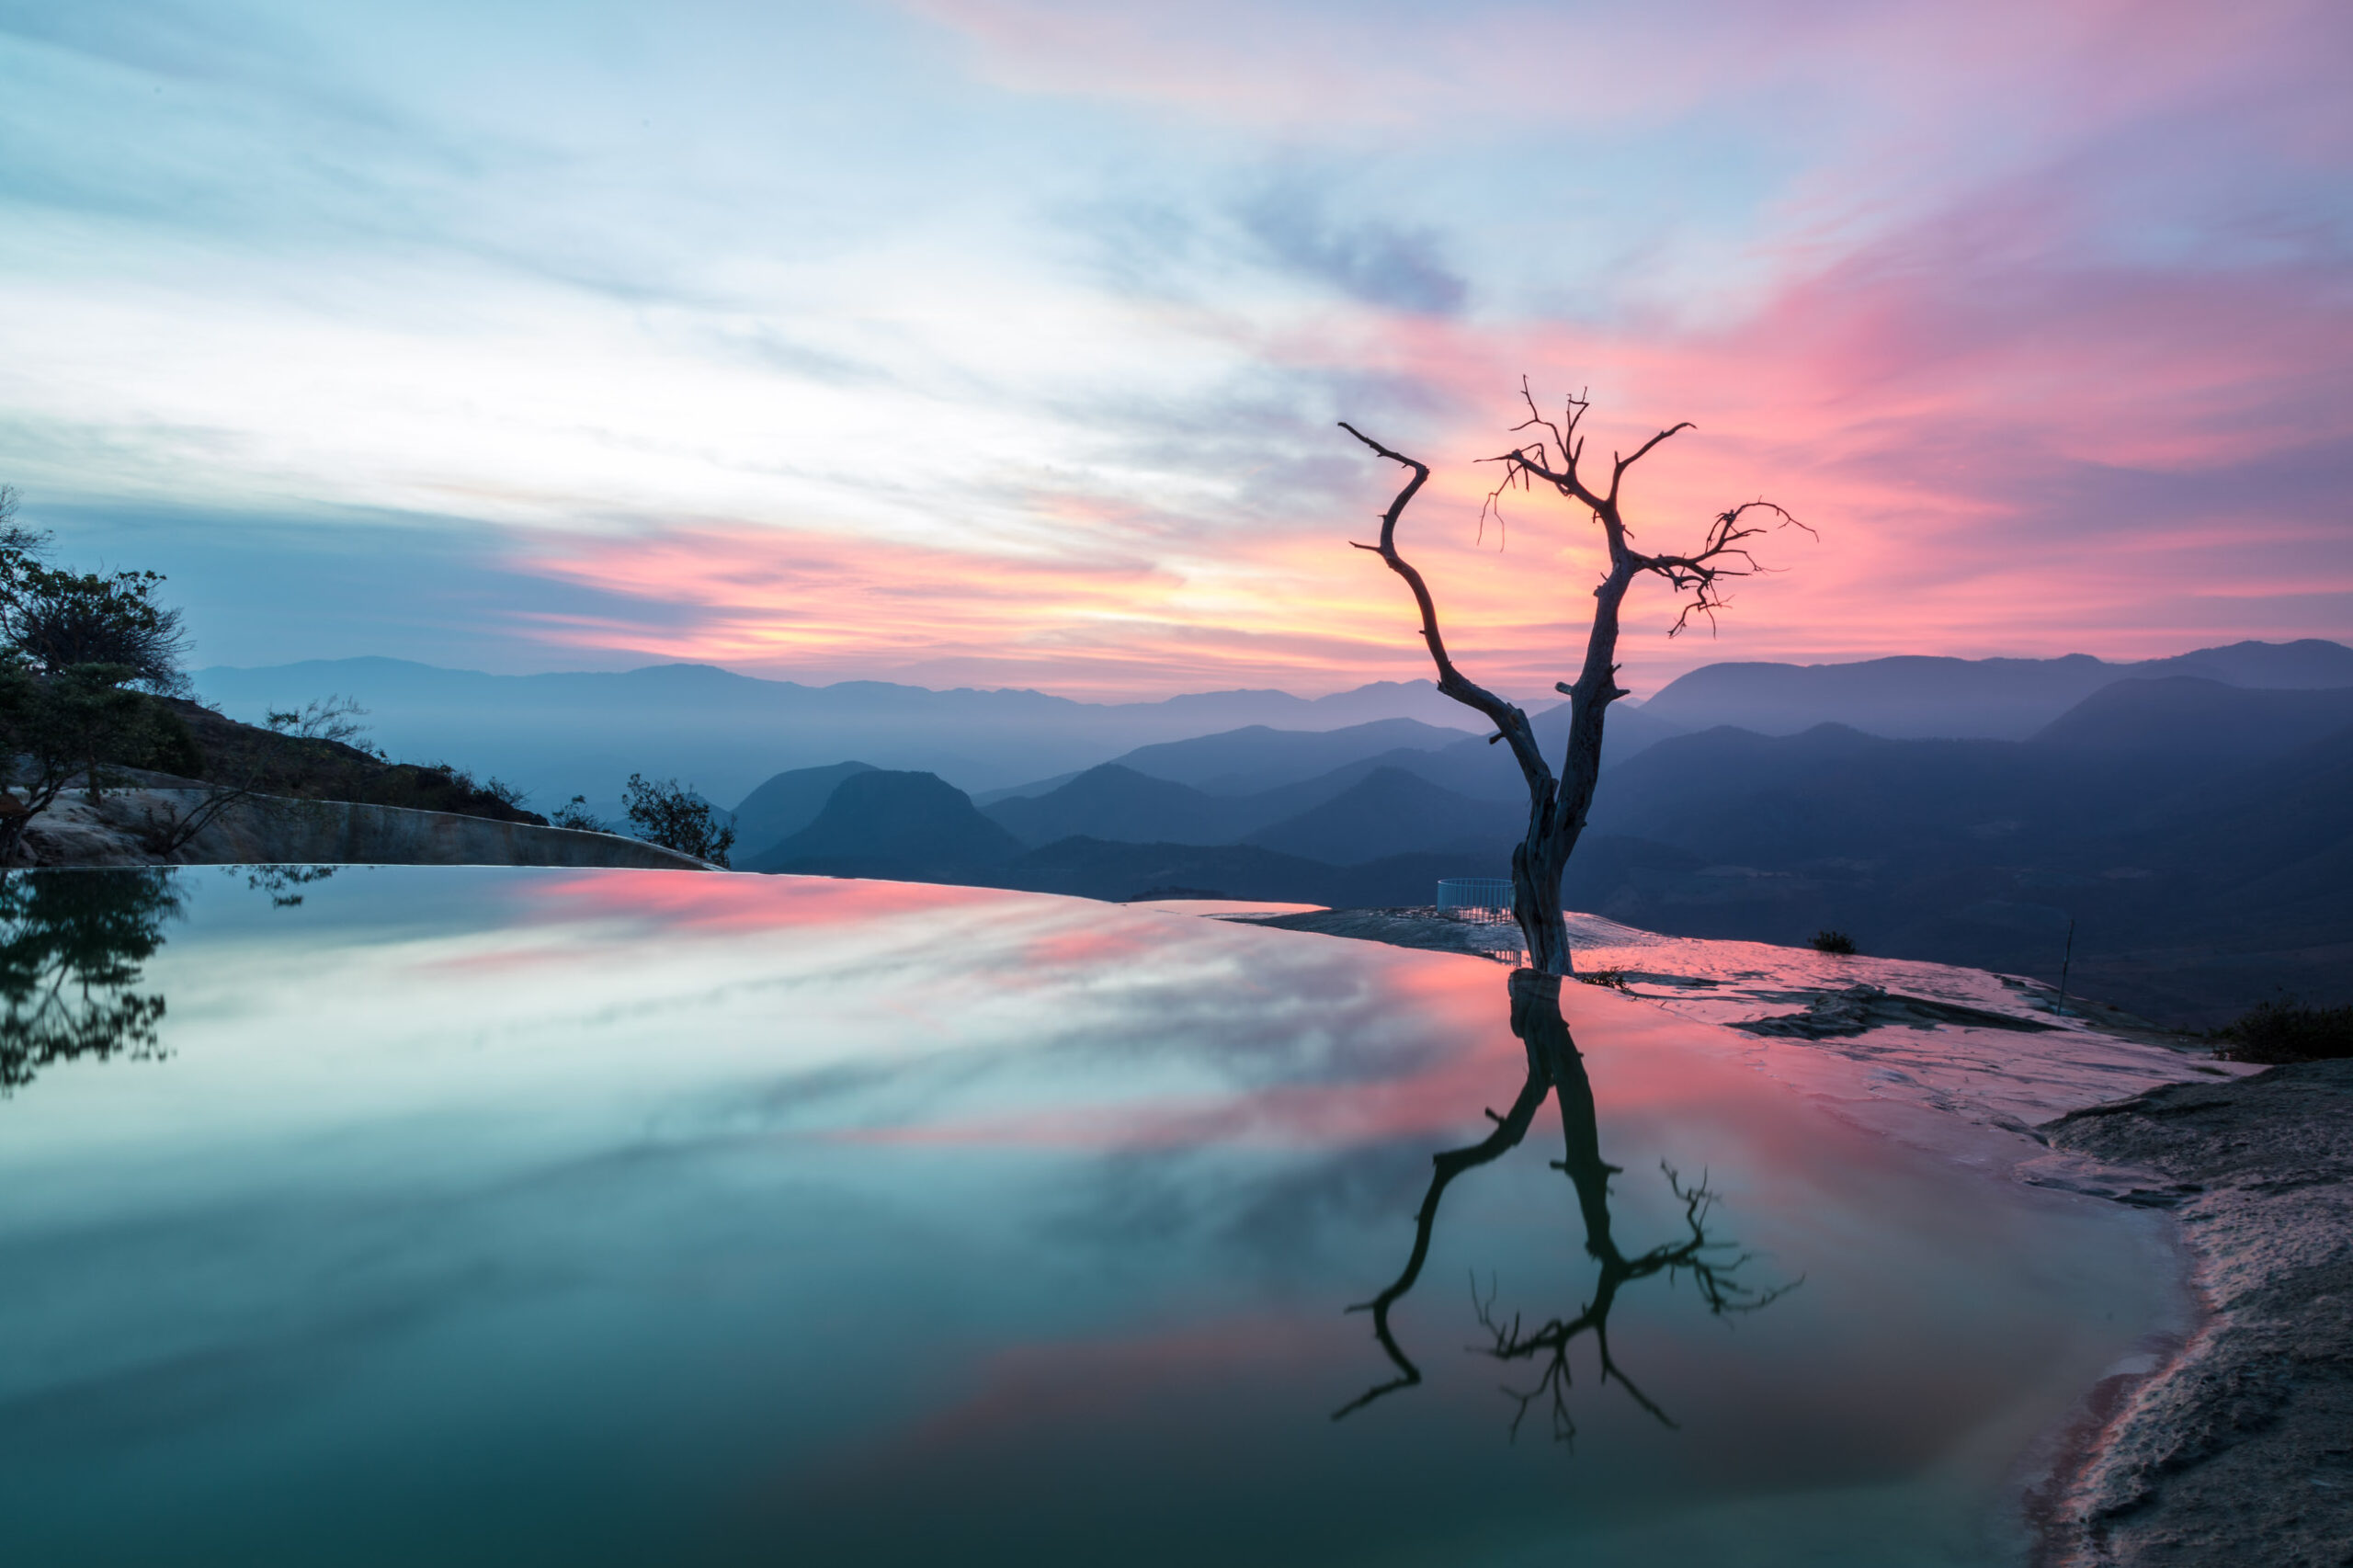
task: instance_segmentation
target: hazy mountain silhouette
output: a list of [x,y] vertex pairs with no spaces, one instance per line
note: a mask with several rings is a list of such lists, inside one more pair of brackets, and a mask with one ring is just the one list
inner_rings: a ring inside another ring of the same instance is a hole
[[2353,686],[2353,648],[2328,640],[2307,639],[2279,644],[2250,641],[2120,666],[2136,677],[2193,676],[2249,688],[2303,689]]
[[[1343,867],[1245,844],[1191,845],[1165,842],[1114,842],[1075,834],[1027,852],[1013,835],[973,807],[969,797],[930,774],[862,769],[841,779],[813,823],[766,851],[736,860],[745,870],[954,882],[1123,900],[1180,889],[1198,894],[1327,903],[1427,903],[1440,876],[1500,874],[1508,858],[1389,853]],[[1163,781],[1141,780],[1148,786],[1182,790]]]
[[[1475,799],[1524,801],[1525,785],[1510,753],[1478,737],[1412,721],[1392,721],[1318,733],[1279,730],[1258,726],[1139,748],[1114,759],[1117,766],[1135,773],[1187,785],[1216,796],[1260,795],[1294,784],[1315,787],[1290,811],[1305,810],[1382,767],[1403,768],[1443,789]],[[1605,761],[1613,765],[1684,729],[1654,718],[1640,706],[1623,705],[1612,711],[1605,743]],[[1564,744],[1569,717],[1566,703],[1536,711],[1531,721],[1540,743],[1551,752]],[[1043,797],[1075,778],[1067,774],[976,796],[984,809],[1016,796]],[[1278,820],[1269,815],[1253,827]]]
[[[1204,693],[1144,703],[1091,704],[1029,690],[936,690],[877,681],[816,686],[749,677],[699,664],[659,665],[627,672],[499,676],[373,658],[197,672],[198,689],[246,721],[336,692],[369,709],[372,742],[398,755],[445,761],[521,786],[544,806],[579,791],[603,814],[618,815],[620,782],[634,771],[678,778],[710,799],[741,798],[775,775],[859,757],[885,769],[933,772],[969,790],[1040,792],[1105,761],[1220,794],[1254,794],[1401,749],[1421,755],[1391,761],[1468,798],[1517,799],[1520,781],[1503,748],[1485,745],[1479,719],[1423,683],[1378,683],[1313,700],[1268,690]],[[2353,649],[2313,640],[2281,645],[2245,643],[2136,665],[2109,665],[2084,655],[2056,660],[1886,659],[1845,665],[1716,665],[1690,673],[1643,706],[1621,704],[1612,712],[1604,760],[1618,767],[1667,735],[1731,723],[1760,733],[1794,733],[1828,721],[1882,734],[2028,737],[2095,689],[2120,679],[2180,676],[2267,687],[2353,686]],[[1532,710],[1540,732],[1556,748],[1565,710]]]
[[1211,795],[1245,795],[1310,779],[1349,763],[1396,751],[1438,752],[1463,740],[1462,729],[1446,729],[1407,719],[1395,719],[1322,732],[1275,729],[1259,725],[1136,748],[1115,759],[1118,765],[1140,774],[1187,785]]
[[1779,738],[1723,728],[1665,743],[1614,773],[1593,814],[1594,832],[1654,841],[1692,856],[1696,865],[1629,864],[1613,878],[1573,862],[1584,905],[1639,926],[1679,934],[1798,942],[1825,925],[1853,932],[1869,951],[2056,976],[2070,919],[2075,923],[2075,968],[2083,983],[2156,1015],[2211,1024],[2281,988],[2337,999],[2353,989],[2353,837],[2343,802],[2353,798],[2353,694],[2342,690],[2259,691],[2177,677],[2106,688],[2027,741],[1884,739],[1833,725]]
[[760,854],[814,822],[841,781],[855,773],[874,770],[869,763],[851,761],[817,767],[790,770],[772,777],[743,800],[731,816],[736,831],[737,858]]
[[767,849],[737,862],[745,869],[939,881],[970,880],[974,873],[1014,858],[1023,847],[1010,833],[981,814],[964,793],[930,773],[870,769],[853,773],[837,784],[813,823]]
[[2290,752],[2353,723],[2353,687],[2322,689],[2253,690],[2192,676],[2124,680],[2101,689],[2034,735],[2037,744],[2082,750],[2176,755],[2189,751],[2249,763]]
[[1510,844],[1525,830],[1525,807],[1469,799],[1398,767],[1384,766],[1330,800],[1245,836],[1246,843],[1300,858],[1349,866],[1399,854],[1461,851],[1471,858],[1508,866]]
[[544,802],[582,791],[608,811],[631,771],[676,776],[716,799],[739,798],[776,773],[862,757],[885,769],[935,771],[966,788],[988,790],[1097,765],[1141,745],[1256,724],[1309,732],[1410,716],[1461,733],[1477,722],[1426,682],[1381,682],[1312,700],[1276,691],[1220,691],[1138,703],[1090,704],[1030,690],[948,690],[859,680],[819,687],[746,676],[705,665],[662,665],[626,672],[498,676],[377,657],[242,669],[214,666],[193,676],[198,690],[233,716],[258,722],[267,708],[288,708],[335,692],[355,697],[370,712],[371,740],[397,755],[440,758],[522,785]]
[[[1523,810],[1527,800],[1524,779],[1508,748],[1480,736],[1454,743],[1444,749],[1418,756],[1395,758],[1394,764],[1459,795],[1476,800],[1507,801]],[[1662,740],[1687,733],[1687,728],[1654,714],[1648,705],[1614,704],[1606,722],[1603,756],[1605,768],[1613,768],[1639,756]],[[1562,703],[1533,713],[1530,723],[1540,745],[1555,763],[1564,746],[1571,715],[1567,703]]]
[[1006,797],[984,807],[983,813],[1033,847],[1072,836],[1131,842],[1208,845],[1233,843],[1267,820],[1252,797],[1219,797],[1169,779],[1148,777],[1120,764],[1107,764],[1086,771],[1043,795]]
[[1693,731],[1729,724],[1768,734],[1790,734],[1830,722],[1895,738],[2027,738],[2096,691],[2119,681],[2187,676],[2245,687],[2302,688],[2353,687],[2353,650],[2332,642],[2307,640],[2285,644],[2246,642],[2135,664],[2110,664],[2082,654],[2052,659],[1963,659],[1908,656],[1830,665],[1732,663],[1708,665],[1670,682],[1643,710],[1652,718]]
[[[1728,727],[1663,740],[1611,770],[1565,882],[1570,903],[1665,933],[1800,943],[1825,926],[1853,932],[1868,951],[2055,976],[2071,918],[2078,983],[2162,1017],[2214,1023],[2280,987],[2334,1000],[2353,973],[2352,690],[2252,690],[2179,676],[2110,684],[2026,741],[1893,739],[1835,724],[1779,737]],[[1118,899],[1172,889],[1324,904],[1427,904],[1438,877],[1502,874],[1522,805],[1440,788],[1421,770],[1453,754],[1485,764],[1492,749],[1477,740],[1440,752],[1395,752],[1253,796],[1221,797],[1118,766],[1097,768],[1043,798],[1000,801],[986,813],[929,775],[859,773],[843,780],[814,823],[748,867],[972,882]],[[1232,833],[1224,844],[1170,840]]]
[[983,807],[983,812],[1034,847],[1075,835],[1120,842],[1202,845],[1233,843],[1330,801],[1382,767],[1407,767],[1436,754],[1400,750],[1350,762],[1325,774],[1247,795],[1218,796],[1111,763],[1091,769],[1038,796],[1004,796]]

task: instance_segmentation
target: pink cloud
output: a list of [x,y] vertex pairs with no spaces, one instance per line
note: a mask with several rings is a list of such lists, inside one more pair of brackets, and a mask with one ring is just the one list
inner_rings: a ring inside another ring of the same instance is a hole
[[[1113,9],[1029,0],[926,0],[918,8],[972,40],[993,78],[1045,92],[1304,124],[1414,122],[1439,139],[1493,135],[1495,115],[1622,128],[1774,103],[1791,114],[1759,132],[1802,145],[1721,295],[1670,308],[1605,298],[1582,320],[1500,306],[1452,317],[1345,302],[1265,314],[1189,304],[1187,329],[1294,391],[1305,432],[1267,437],[1265,475],[1218,474],[1236,499],[1166,506],[1147,463],[1023,479],[1030,546],[928,547],[725,519],[650,527],[635,537],[536,538],[520,564],[608,595],[610,613],[531,622],[548,642],[634,650],[823,679],[877,674],[1119,697],[1249,684],[1318,690],[1427,674],[1400,586],[1346,541],[1365,534],[1394,476],[1320,421],[1349,415],[1439,468],[1407,524],[1408,550],[1430,575],[1465,667],[1506,689],[1540,694],[1573,666],[1597,551],[1585,520],[1548,497],[1513,497],[1500,536],[1476,521],[1523,372],[1549,393],[1590,385],[1597,454],[1687,417],[1699,426],[1654,453],[1631,483],[1641,538],[1671,545],[1730,503],[1770,494],[1823,532],[1771,541],[1772,574],[1738,590],[1720,639],[1665,642],[1666,597],[1638,594],[1622,653],[1638,691],[1716,657],[1845,658],[1898,652],[2143,656],[2237,637],[2342,636],[2353,613],[2353,540],[2340,498],[2353,476],[2353,293],[2325,213],[2290,233],[2232,193],[2332,166],[2353,143],[2353,116],[2331,74],[2353,15],[2327,6],[2109,3],[2068,6],[1690,6],[1598,20],[1506,5],[1437,15],[1314,5]],[[1379,417],[1365,386],[1414,388],[1420,414]]]

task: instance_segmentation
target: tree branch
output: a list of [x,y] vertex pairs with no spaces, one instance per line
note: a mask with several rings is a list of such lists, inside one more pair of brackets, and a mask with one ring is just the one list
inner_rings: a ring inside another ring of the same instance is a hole
[[1648,440],[1631,456],[1622,458],[1614,458],[1613,472],[1608,499],[1614,506],[1624,473],[1655,447],[1683,430],[1696,427],[1690,421],[1684,421],[1658,433]]
[[1371,438],[1344,420],[1338,426],[1381,457],[1409,468],[1414,475],[1400,490],[1382,517],[1380,543],[1376,546],[1356,545],[1377,553],[1409,586],[1420,614],[1424,640],[1438,674],[1438,687],[1443,694],[1486,715],[1510,744],[1532,787],[1540,782],[1548,795],[1552,779],[1525,713],[1514,704],[1463,676],[1446,652],[1432,596],[1422,575],[1395,548],[1395,531],[1403,512],[1429,476],[1429,467]]
[[[1705,615],[1712,628],[1715,611],[1729,602],[1721,586],[1722,580],[1756,574],[1771,570],[1759,564],[1743,542],[1771,530],[1794,526],[1818,538],[1813,529],[1774,503],[1760,500],[1743,504],[1717,516],[1701,548],[1691,555],[1631,555],[1635,569],[1649,572],[1666,581],[1677,593],[1692,592],[1693,597],[1683,605],[1669,635],[1680,634],[1694,615]],[[1768,526],[1744,525],[1744,518],[1752,511],[1767,512],[1778,519]]]

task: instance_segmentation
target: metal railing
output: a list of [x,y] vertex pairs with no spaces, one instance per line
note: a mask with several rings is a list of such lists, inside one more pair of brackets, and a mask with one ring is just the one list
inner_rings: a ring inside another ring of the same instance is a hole
[[1477,923],[1498,924],[1512,921],[1512,883],[1506,878],[1442,879],[1438,882],[1437,909],[1441,915]]

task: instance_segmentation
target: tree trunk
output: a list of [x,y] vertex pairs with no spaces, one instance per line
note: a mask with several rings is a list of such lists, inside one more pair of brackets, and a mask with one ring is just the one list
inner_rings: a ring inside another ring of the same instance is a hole
[[1711,619],[1723,601],[1718,580],[1746,575],[1757,568],[1743,543],[1764,530],[1742,520],[1752,512],[1802,528],[1779,506],[1758,499],[1718,514],[1702,547],[1691,555],[1647,554],[1633,551],[1618,503],[1628,469],[1689,424],[1661,430],[1628,456],[1614,456],[1606,492],[1588,485],[1577,472],[1584,443],[1577,427],[1588,405],[1583,397],[1569,398],[1563,421],[1556,424],[1540,415],[1523,381],[1530,419],[1517,428],[1549,431],[1560,468],[1551,468],[1542,437],[1501,457],[1506,477],[1488,500],[1491,506],[1508,486],[1540,482],[1590,510],[1608,549],[1609,571],[1594,589],[1595,608],[1583,666],[1574,686],[1555,685],[1571,700],[1570,733],[1557,777],[1542,756],[1523,710],[1464,676],[1448,654],[1427,584],[1396,549],[1395,534],[1404,511],[1431,474],[1427,465],[1384,446],[1344,421],[1339,426],[1378,455],[1413,472],[1382,516],[1379,543],[1355,546],[1376,553],[1409,586],[1420,615],[1422,636],[1438,672],[1438,691],[1483,714],[1497,727],[1490,741],[1508,742],[1530,795],[1528,830],[1512,855],[1513,912],[1527,948],[1529,968],[1552,977],[1574,973],[1561,887],[1565,868],[1585,828],[1600,771],[1605,714],[1609,704],[1628,694],[1616,684],[1615,653],[1624,597],[1636,576],[1650,573],[1689,597],[1669,634],[1674,635],[1696,614]]
[[1512,860],[1514,911],[1528,953],[1528,968],[1553,977],[1574,973],[1561,889],[1564,865],[1554,862],[1542,843],[1525,842],[1514,846]]
[[1596,608],[1584,665],[1575,686],[1564,688],[1570,699],[1572,719],[1559,778],[1522,767],[1531,796],[1529,828],[1513,856],[1515,911],[1529,952],[1529,967],[1545,974],[1564,975],[1575,972],[1564,920],[1562,883],[1567,865],[1585,827],[1597,784],[1607,708],[1625,692],[1616,685],[1615,650],[1622,599],[1634,574],[1621,564],[1596,590]]

